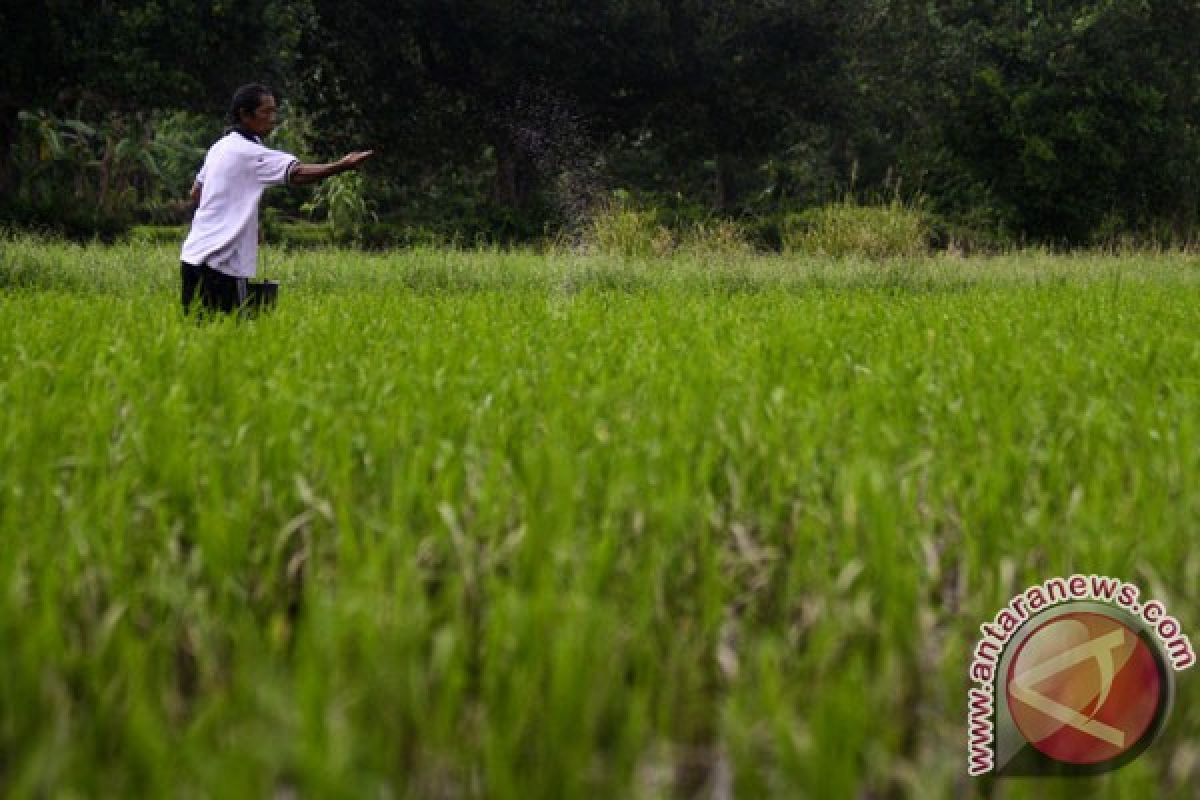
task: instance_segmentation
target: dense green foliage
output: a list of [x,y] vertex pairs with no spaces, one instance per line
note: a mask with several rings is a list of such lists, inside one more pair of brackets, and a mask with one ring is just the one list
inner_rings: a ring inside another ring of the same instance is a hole
[[[1162,243],[1192,240],[1200,211],[1200,71],[1191,53],[1200,32],[1200,8],[1195,3],[1080,0],[1051,3],[878,0],[771,2],[764,0],[599,0],[590,3],[475,0],[253,0],[238,3],[140,2],[11,4],[0,11],[5,38],[0,100],[0,214],[22,224],[50,223],[67,230],[118,229],[134,218],[179,218],[166,198],[181,199],[198,161],[194,148],[211,141],[232,88],[255,77],[274,82],[290,103],[292,127],[276,143],[315,157],[369,144],[382,151],[361,189],[383,226],[404,229],[379,241],[531,239],[579,228],[620,189],[640,199],[638,209],[684,208],[695,219],[714,211],[761,227],[831,201],[919,196],[939,229],[975,242],[1104,243],[1131,236]],[[282,212],[299,217],[303,201],[275,195]],[[202,112],[180,127],[181,111]]]
[[[965,782],[965,667],[978,627],[1018,590],[1052,575],[1094,571],[1138,581],[1196,633],[1197,513],[1200,267],[1194,258],[937,260],[880,264],[686,253],[664,260],[417,250],[395,256],[267,251],[266,267],[285,284],[281,308],[254,321],[195,323],[176,310],[175,247],[79,247],[19,239],[0,242],[0,564],[0,793],[7,797],[79,796],[342,797],[988,797],[987,785]],[[1118,773],[1080,784],[1006,784],[1004,798],[1189,798],[1197,786],[1198,683],[1183,681],[1170,729],[1145,757]]]

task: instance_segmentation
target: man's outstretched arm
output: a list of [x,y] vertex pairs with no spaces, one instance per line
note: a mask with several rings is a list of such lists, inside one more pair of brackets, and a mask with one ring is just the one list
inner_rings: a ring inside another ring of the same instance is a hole
[[291,169],[288,175],[288,181],[290,185],[299,186],[315,183],[331,176],[356,169],[365,161],[374,155],[374,150],[369,150],[350,153],[337,161],[329,164],[298,164]]

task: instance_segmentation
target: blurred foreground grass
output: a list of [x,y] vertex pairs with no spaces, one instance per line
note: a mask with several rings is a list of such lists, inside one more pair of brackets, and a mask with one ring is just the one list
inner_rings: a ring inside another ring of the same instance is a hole
[[966,666],[980,625],[1025,586],[1056,575],[1091,571],[1136,581],[1196,633],[1200,445],[1200,261],[1186,256],[1060,257],[1030,252],[992,260],[828,261],[690,254],[666,260],[426,250],[371,256],[347,252],[265,252],[266,274],[284,283],[279,309],[255,321],[194,323],[177,312],[177,256],[173,247],[80,247],[10,237],[0,252],[0,794],[22,797],[920,797],[1193,797],[1200,777],[1200,691],[1185,673],[1169,730],[1147,755],[1119,773],[1083,782],[982,784],[965,779]]

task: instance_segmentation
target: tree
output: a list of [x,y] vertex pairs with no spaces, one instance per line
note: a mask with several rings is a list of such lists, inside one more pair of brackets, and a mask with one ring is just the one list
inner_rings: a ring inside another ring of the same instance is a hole
[[17,114],[23,110],[61,111],[86,105],[99,114],[110,110],[191,109],[219,113],[237,85],[252,81],[286,79],[301,31],[309,20],[309,3],[277,0],[242,0],[236,3],[148,0],[117,2],[110,0],[48,0],[30,3],[7,3],[0,7],[0,29],[6,33],[3,54],[4,81],[0,81],[0,192],[12,186],[12,151],[17,129]]
[[1196,223],[1195,185],[1199,178],[1200,76],[1192,65],[1195,36],[1200,32],[1200,7],[1193,3],[1103,1],[1055,3],[1040,11],[1000,2],[951,22],[951,37],[961,43],[969,38],[976,42],[971,70],[958,74],[957,91],[948,111],[947,141],[969,169],[995,191],[1000,201],[1014,209],[1016,226],[1036,238],[1080,242],[1105,229],[1125,230],[1168,223],[1184,229]]
[[338,121],[346,132],[383,143],[393,160],[471,163],[487,148],[495,162],[492,198],[508,206],[525,207],[534,199],[539,181],[539,163],[557,143],[558,128],[584,118],[599,135],[623,124],[621,116],[637,103],[645,85],[638,68],[649,45],[645,3],[605,2],[581,4],[564,0],[395,0],[379,2],[316,2],[319,22],[305,48],[304,78],[309,97],[323,108],[320,125],[331,128]]
[[680,157],[691,160],[710,159],[714,162],[714,202],[719,209],[731,210],[738,204],[737,162],[760,159],[773,149],[783,146],[798,121],[831,120],[838,112],[839,47],[843,23],[850,18],[854,4],[814,0],[786,3],[757,0],[730,2],[726,0],[662,0],[664,28],[656,38],[659,43],[657,69],[662,71],[659,94],[646,124]]
[[717,161],[717,204],[730,208],[737,200],[733,164],[739,159],[756,157],[774,145],[793,117],[824,114],[832,100],[828,76],[837,72],[832,60],[846,4],[823,0],[780,3],[769,0],[609,0],[583,4],[562,0],[393,0],[389,2],[320,2],[306,74],[310,95],[328,108],[348,108],[354,123],[384,141],[401,143],[437,157],[468,159],[487,147],[495,159],[494,199],[511,206],[524,207],[536,193],[547,152],[562,138],[561,128],[582,128],[597,141],[651,130],[679,159]]

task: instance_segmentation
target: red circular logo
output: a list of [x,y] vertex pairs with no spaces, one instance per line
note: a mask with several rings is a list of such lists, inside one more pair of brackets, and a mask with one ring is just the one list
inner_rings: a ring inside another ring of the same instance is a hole
[[1153,723],[1164,697],[1164,687],[1155,655],[1139,635],[1120,621],[1100,613],[1076,612],[1061,615],[1039,627],[1021,644],[1009,666],[1006,689],[1011,717],[1025,739],[1046,756],[1066,764],[1091,765],[1117,758],[1137,745]]

